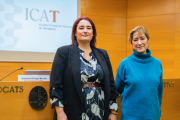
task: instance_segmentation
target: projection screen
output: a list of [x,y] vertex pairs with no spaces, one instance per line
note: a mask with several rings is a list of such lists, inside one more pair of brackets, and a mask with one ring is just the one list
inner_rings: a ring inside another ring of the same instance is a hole
[[74,22],[77,18],[81,16],[81,11],[80,0],[0,0],[0,61],[19,62],[52,62],[57,48],[62,46],[71,44],[71,37],[72,27]]

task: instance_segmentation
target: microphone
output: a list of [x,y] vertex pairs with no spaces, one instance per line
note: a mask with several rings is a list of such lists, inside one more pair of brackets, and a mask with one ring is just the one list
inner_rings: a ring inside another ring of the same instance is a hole
[[21,70],[24,68],[22,67],[21,67],[17,69],[12,72],[6,76],[4,78],[0,79],[0,81],[7,77],[16,71]]

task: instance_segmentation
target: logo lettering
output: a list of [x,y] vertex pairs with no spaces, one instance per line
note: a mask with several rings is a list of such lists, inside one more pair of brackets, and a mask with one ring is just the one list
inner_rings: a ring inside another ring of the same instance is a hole
[[56,22],[56,12],[60,13],[58,12],[60,11],[56,11],[50,10],[50,12],[53,12],[53,22]]
[[[46,20],[46,22],[49,22],[49,20],[48,16],[45,9],[44,11],[43,9],[42,15],[41,12],[37,9],[34,9],[30,10],[30,13],[27,7],[26,9],[26,20],[29,20],[29,18],[34,21],[41,21]],[[57,14],[55,13],[59,13],[59,11],[51,10],[48,12],[51,13],[52,11],[53,15],[53,22],[56,22],[56,16]],[[37,12],[39,16],[39,17],[38,19]],[[41,17],[40,15],[41,14]]]
[[[11,86],[12,87],[7,86],[1,87],[0,85],[0,93],[3,92],[7,93],[7,92],[11,93],[11,92],[15,93],[13,92],[23,92],[23,86],[13,86],[15,87]],[[19,89],[18,90],[18,88],[19,88]]]
[[34,21],[38,21],[40,19],[34,19],[32,16],[32,12],[35,10],[38,12],[40,11],[36,9],[33,9],[32,9],[30,13],[30,18]]

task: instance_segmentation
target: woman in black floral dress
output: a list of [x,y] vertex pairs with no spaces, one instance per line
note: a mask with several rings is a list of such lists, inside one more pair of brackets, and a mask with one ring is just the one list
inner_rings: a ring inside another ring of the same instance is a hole
[[54,120],[112,120],[117,120],[116,114],[117,116],[118,105],[116,99],[118,96],[114,84],[114,80],[111,66],[110,61],[108,55],[106,51],[101,49],[95,48],[96,36],[96,30],[94,24],[91,19],[85,17],[81,17],[76,20],[73,27],[72,34],[72,45],[68,46],[60,47],[57,51],[54,60],[52,68],[50,84],[50,100],[52,107],[56,109]]

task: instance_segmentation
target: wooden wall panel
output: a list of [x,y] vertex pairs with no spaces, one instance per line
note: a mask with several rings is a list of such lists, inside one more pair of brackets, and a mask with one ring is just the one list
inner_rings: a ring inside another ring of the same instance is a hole
[[129,56],[133,53],[133,50],[130,51],[130,50],[126,52],[126,56],[128,57]]
[[168,68],[169,67],[164,67],[164,64],[162,64],[163,66],[163,79],[174,79],[175,77],[175,73],[174,75],[175,70],[174,67]]
[[176,42],[175,45],[175,50],[180,50],[180,42]]
[[167,32],[174,32],[175,30],[175,25],[174,23],[175,19],[175,15],[163,15],[159,16],[153,16],[141,17],[131,18],[127,18],[127,35],[134,27],[142,25],[147,29],[149,33]]
[[112,67],[113,71],[114,79],[117,79],[115,78],[116,76],[116,75],[118,67]]
[[173,68],[174,66],[174,61],[175,57],[174,50],[173,51],[167,50],[165,51],[164,49],[163,51],[159,50],[151,50],[152,54],[152,56],[153,56],[161,61],[163,65],[163,67],[166,67],[171,68],[169,67]]
[[83,14],[89,15],[102,16],[120,17],[122,17],[126,18],[126,0],[103,0],[105,1],[97,0],[86,0],[86,1],[85,5],[86,3],[85,11],[83,11]]
[[176,29],[174,30],[179,31],[180,31],[180,14],[176,14],[175,19],[175,27]]
[[167,33],[154,33],[150,34],[150,41],[149,46],[151,50],[162,50],[160,51],[165,50],[174,50],[175,42],[175,33],[173,32],[169,32]]
[[86,0],[81,0],[81,15],[84,14],[85,14],[85,8],[86,10],[85,5]]
[[126,50],[126,35],[114,34],[98,34],[97,37],[97,45],[99,48],[103,48],[107,50],[119,50],[125,52]]
[[81,16],[86,16],[92,19],[95,24],[97,31],[97,33],[115,34],[126,34],[126,18],[110,17],[105,16],[101,16],[87,15],[86,14]]
[[128,0],[128,10],[127,14],[128,18],[133,17],[148,16],[163,15],[167,14],[171,14],[175,13],[176,9],[176,0]]
[[180,13],[180,0],[176,0],[176,13]]
[[[133,48],[131,43],[127,40],[127,50],[128,52],[132,52]],[[128,40],[128,36],[127,34],[127,38]]]
[[126,56],[126,51],[113,51],[115,50],[111,51],[113,50],[109,50],[107,51],[110,58],[111,62],[113,68],[117,68],[119,66],[120,62],[121,61],[125,58],[122,56]]
[[175,27],[176,25],[175,40],[175,70],[174,68],[175,74],[174,72],[175,78],[180,78],[180,21],[179,23],[180,19],[180,0],[176,0],[176,14],[177,12],[176,16]]
[[175,43],[180,43],[180,32],[175,32]]
[[[175,53],[175,60],[174,58],[175,64],[175,68],[180,68],[180,50],[176,50]],[[178,71],[179,72],[180,74],[180,71]]]
[[[180,77],[180,67],[176,67],[174,70],[174,77],[175,79],[179,79]],[[179,60],[180,60],[180,59],[179,58]]]
[[[175,35],[175,68],[179,68],[180,71],[180,32],[176,32]],[[174,76],[176,76],[176,79],[178,75],[179,77],[180,79],[180,74],[178,74]],[[178,73],[179,73],[179,71],[175,71]]]

